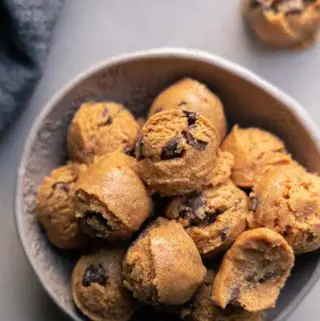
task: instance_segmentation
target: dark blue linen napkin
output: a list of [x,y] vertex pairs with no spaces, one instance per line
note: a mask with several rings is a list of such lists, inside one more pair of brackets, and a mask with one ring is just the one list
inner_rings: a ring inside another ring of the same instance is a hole
[[0,0],[0,135],[4,132],[17,116],[20,111],[25,108],[35,86],[41,75],[51,43],[53,31],[56,23],[59,17],[64,0]]

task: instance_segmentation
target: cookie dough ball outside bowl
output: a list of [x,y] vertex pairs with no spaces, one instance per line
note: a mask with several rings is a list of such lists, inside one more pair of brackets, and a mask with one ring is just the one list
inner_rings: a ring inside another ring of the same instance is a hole
[[140,127],[130,112],[121,105],[113,102],[83,103],[74,116],[68,132],[67,141],[67,146],[70,158],[73,160],[89,164],[92,163],[96,155],[101,156],[114,151],[130,152],[134,147],[138,132]]
[[36,214],[40,223],[44,229],[50,242],[57,247],[63,249],[74,249],[84,246],[87,242],[87,237],[81,231],[77,220],[75,216],[75,209],[74,192],[76,183],[81,172],[86,171],[86,166],[75,163],[70,163],[70,164],[60,167],[52,171],[50,175],[44,178],[44,179],[38,190],[36,201]]
[[211,257],[228,249],[239,235],[246,230],[246,217],[248,213],[248,200],[247,196],[243,191],[236,187],[232,181],[228,181],[217,186],[208,188],[200,192],[193,193],[178,197],[172,199],[168,206],[166,213],[167,218],[176,220],[183,225],[189,235],[195,243],[201,255],[206,258]]
[[73,299],[76,305],[82,313],[94,321],[128,321],[133,314],[137,306],[136,302],[132,297],[131,293],[123,287],[122,268],[122,260],[125,253],[124,249],[109,246],[108,249],[101,249],[87,255],[82,256],[77,263],[72,274],[72,293]]
[[302,167],[292,165],[284,168],[276,170],[266,175],[254,186],[253,191],[250,196],[251,202],[254,206],[249,217],[249,224],[252,228],[257,227],[267,227],[275,230],[284,236],[293,249],[296,254],[314,251],[320,247],[320,176],[306,172]]
[[292,249],[281,235],[271,229],[263,228],[258,228],[242,233],[224,257],[214,282],[212,297],[215,303],[219,306],[224,309],[228,304],[237,305],[250,312],[258,312],[275,306],[277,300],[281,290],[284,286],[286,281],[289,276],[294,263],[294,255]]
[[199,114],[182,110],[171,109],[153,115],[147,122],[142,129],[136,144],[136,156],[139,161],[138,167],[140,175],[146,184],[154,191],[167,196],[185,194],[202,188],[211,182],[216,159],[217,157],[218,143],[216,131],[208,119]]
[[154,223],[149,226],[129,248],[125,257],[123,264],[124,285],[133,292],[134,297],[146,303],[154,305],[160,304],[175,305],[182,304],[189,300],[203,281],[206,270],[202,262],[198,251],[194,243],[180,224],[173,221],[169,221],[163,218],[158,218]]
[[227,128],[223,105],[220,99],[203,84],[193,79],[185,78],[173,84],[160,93],[153,102],[149,113],[149,117],[158,112],[174,108],[199,113],[209,119],[215,128],[217,132],[219,142],[223,139],[226,133],[226,128]]
[[83,231],[93,237],[101,238],[109,240],[125,240],[130,238],[134,232],[138,230],[142,224],[152,211],[152,202],[148,192],[142,181],[136,172],[136,160],[122,153],[114,152],[106,155],[100,158],[93,164],[89,167],[87,171],[80,176],[75,190],[76,206],[76,215],[80,222]]
[[284,48],[305,47],[310,46],[315,42],[320,26],[320,0],[243,0],[244,4],[244,14],[250,26],[257,36],[266,44],[272,47],[286,49]]
[[290,155],[286,151],[284,143],[277,137],[267,131],[257,128],[240,128],[236,124],[223,142],[221,147],[223,151],[227,151],[233,154],[234,158],[234,164],[231,177],[237,186],[244,188],[251,188],[260,177],[271,168],[287,165],[293,162]]

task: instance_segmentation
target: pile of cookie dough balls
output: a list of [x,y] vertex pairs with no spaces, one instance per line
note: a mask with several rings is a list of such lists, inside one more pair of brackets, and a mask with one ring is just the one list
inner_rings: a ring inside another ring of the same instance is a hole
[[38,190],[36,205],[36,214],[50,243],[63,251],[76,250],[82,254],[75,267],[72,276],[72,294],[76,307],[92,321],[127,321],[141,309],[152,310],[158,315],[172,314],[176,319],[196,321],[259,321],[264,311],[274,306],[291,272],[295,256],[320,248],[320,177],[316,174],[310,173],[293,159],[280,138],[260,128],[242,128],[236,125],[227,134],[227,122],[221,100],[202,83],[190,78],[179,81],[166,88],[155,98],[146,121],[142,127],[127,108],[116,102],[93,102],[82,104],[75,114],[68,130],[67,145],[70,161],[63,166],[55,169],[43,181]]
[[314,44],[317,38],[320,27],[320,0],[243,0],[243,10],[245,18],[253,31],[262,42],[271,47],[282,49],[299,48],[305,48]]

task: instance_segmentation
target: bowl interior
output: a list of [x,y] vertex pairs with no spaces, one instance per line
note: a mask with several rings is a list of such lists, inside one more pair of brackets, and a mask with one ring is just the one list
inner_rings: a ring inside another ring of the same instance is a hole
[[[155,96],[168,85],[185,76],[193,77],[205,83],[220,96],[224,104],[230,127],[235,122],[245,126],[258,126],[270,130],[284,139],[289,150],[297,160],[313,171],[320,171],[320,157],[316,141],[302,120],[292,108],[291,100],[276,91],[271,93],[272,89],[260,81],[248,80],[250,75],[234,66],[215,58],[201,59],[196,55],[178,54],[139,55],[108,63],[83,77],[70,86],[51,103],[47,107],[31,133],[22,160],[18,178],[17,201],[17,222],[21,240],[28,257],[43,285],[56,302],[71,316],[76,320],[85,319],[75,309],[71,299],[70,284],[71,271],[78,254],[59,251],[53,248],[47,241],[35,218],[35,199],[37,188],[45,175],[49,174],[52,169],[66,162],[65,138],[68,125],[75,111],[82,102],[92,100],[113,100],[124,104],[137,116],[144,116]],[[289,281],[282,293],[276,308],[267,312],[266,320],[283,320],[305,293],[319,273],[318,251],[297,258],[295,267]]]

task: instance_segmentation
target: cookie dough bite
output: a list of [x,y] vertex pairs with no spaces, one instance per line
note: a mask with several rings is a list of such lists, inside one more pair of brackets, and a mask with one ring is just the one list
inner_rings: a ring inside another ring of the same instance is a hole
[[231,153],[218,150],[217,158],[215,164],[212,176],[211,186],[216,186],[227,181],[231,176],[232,169],[234,165],[234,157]]
[[181,319],[189,321],[262,321],[262,313],[258,312],[255,313],[246,311],[239,307],[228,305],[226,309],[222,309],[214,304],[211,299],[211,295],[215,274],[212,270],[208,270],[206,276],[205,281],[196,293],[192,300],[181,309]]
[[47,235],[49,241],[55,246],[62,249],[74,249],[84,246],[87,242],[87,238],[81,231],[75,216],[75,206],[74,195],[75,185],[78,179],[80,172],[86,171],[86,166],[75,163],[70,163],[70,164],[60,167],[52,171],[50,175],[44,178],[44,179],[38,190],[36,201],[36,214]]
[[143,180],[153,191],[165,196],[185,194],[202,188],[210,183],[212,179],[212,174],[217,156],[218,142],[216,132],[214,128],[208,119],[199,114],[182,110],[170,109],[163,112],[159,112],[149,119],[142,129],[136,144],[136,157],[139,161],[139,172]]
[[124,283],[127,288],[132,291],[134,297],[148,304],[155,305],[161,304],[176,305],[182,304],[188,301],[203,281],[206,270],[202,262],[198,251],[193,241],[184,230],[182,226],[176,222],[161,218],[159,218],[149,226],[129,248],[125,257],[123,264],[123,269]]
[[81,227],[83,231],[92,237],[101,238],[109,240],[125,240],[130,238],[134,232],[138,230],[142,224],[152,211],[152,202],[148,192],[141,179],[135,171],[136,160],[126,155],[119,152],[114,152],[97,159],[79,178],[75,191],[76,207],[76,215],[80,222]]
[[133,149],[140,127],[130,112],[121,105],[113,102],[91,102],[82,104],[74,116],[68,131],[67,140],[67,146],[70,158],[73,160],[90,164],[96,154],[101,156],[114,151],[120,151],[128,153]]
[[314,0],[243,0],[244,6],[244,14],[248,22],[252,29],[261,41],[270,46],[277,48],[281,48],[306,47],[314,43],[320,26],[320,0]]
[[214,94],[203,84],[193,79],[185,78],[168,87],[157,96],[152,105],[149,113],[149,117],[158,112],[174,108],[176,109],[185,110],[202,114],[204,116],[210,120],[217,132],[219,143],[223,139],[226,133],[226,128],[227,128],[223,105],[220,99]]
[[195,243],[202,257],[209,258],[228,249],[239,234],[246,230],[246,218],[248,211],[248,202],[246,194],[234,185],[233,181],[229,180],[228,181],[215,187],[208,188],[200,192],[189,194],[179,197],[173,198],[168,207],[166,213],[167,218],[176,220],[183,225],[189,235]]
[[271,168],[290,164],[292,161],[291,157],[286,151],[284,143],[276,136],[264,130],[257,128],[239,128],[236,124],[233,128],[222,144],[221,149],[232,153],[234,157],[234,164],[231,177],[237,186],[244,188],[251,188],[258,178]]
[[294,263],[294,255],[292,249],[281,235],[271,229],[263,228],[259,228],[242,233],[224,257],[214,282],[213,288],[212,297],[216,304],[224,309],[228,304],[238,305],[249,312],[257,312],[274,307],[278,297],[289,275]]
[[320,248],[320,176],[306,172],[302,167],[292,165],[284,168],[276,170],[262,177],[258,183],[254,186],[253,193],[250,194],[252,212],[248,219],[250,227],[267,227],[275,230],[284,236],[297,254],[313,251]]
[[72,293],[73,299],[76,305],[82,313],[94,321],[128,321],[137,307],[137,303],[132,297],[130,292],[123,287],[122,268],[122,260],[125,253],[124,249],[119,248],[108,245],[108,249],[101,249],[87,255],[82,256],[77,263],[72,274]]

